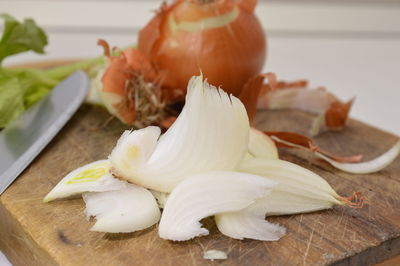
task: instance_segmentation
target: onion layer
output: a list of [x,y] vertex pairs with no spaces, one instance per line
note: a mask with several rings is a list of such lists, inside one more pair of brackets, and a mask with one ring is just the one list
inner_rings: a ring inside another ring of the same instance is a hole
[[195,237],[208,234],[208,230],[201,227],[200,220],[208,216],[224,212],[236,211],[244,208],[248,206],[256,199],[267,195],[276,184],[276,183],[265,178],[249,174],[233,172],[209,172],[189,177],[177,185],[170,195],[166,203],[160,223],[159,228],[159,234],[161,238],[177,241],[182,241],[191,239]]
[[158,222],[161,214],[156,201],[151,193],[146,189],[133,185],[128,185],[127,187],[118,191],[101,192],[101,193],[92,192],[84,193],[83,198],[86,204],[86,214],[88,217],[95,216],[97,221],[90,231],[108,232],[112,233],[133,232],[147,228]]
[[125,132],[112,152],[109,159],[117,175],[133,183],[161,192],[171,192],[175,186],[187,176],[202,172],[221,170],[227,171],[235,169],[243,158],[247,150],[249,137],[249,124],[247,114],[243,105],[237,98],[228,96],[225,92],[210,85],[199,77],[193,77],[189,83],[185,106],[177,119],[164,135],[157,141],[158,135],[152,133],[147,136],[151,141],[149,152],[154,148],[147,160],[148,153],[145,151],[146,157],[141,156],[143,147],[141,139],[145,137],[143,131],[149,132],[149,128],[130,132]]
[[278,159],[278,151],[276,146],[273,140],[262,132],[254,128],[251,128],[249,136],[249,141],[248,150],[249,154],[256,158],[273,159]]
[[114,178],[109,172],[110,164],[107,160],[101,160],[86,165],[72,171],[59,182],[46,196],[42,201],[47,202],[54,200],[79,195],[84,192],[96,192],[118,190],[126,187],[127,183]]
[[272,224],[265,220],[265,216],[274,215],[281,215],[310,212],[330,208],[335,204],[346,205],[357,208],[363,205],[365,198],[360,198],[358,202],[351,202],[353,197],[345,198],[338,195],[324,179],[312,172],[300,166],[281,160],[268,160],[260,158],[246,160],[242,164],[239,170],[245,172],[263,176],[278,183],[270,194],[258,199],[252,204],[243,210],[218,214],[215,218],[218,229],[224,234],[230,237],[238,239],[247,238],[268,241],[277,240],[285,234],[285,229],[281,226]]

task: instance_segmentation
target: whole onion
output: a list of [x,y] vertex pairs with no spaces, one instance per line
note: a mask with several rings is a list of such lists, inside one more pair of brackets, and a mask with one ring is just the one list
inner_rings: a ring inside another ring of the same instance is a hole
[[266,56],[266,39],[260,23],[254,13],[254,9],[257,4],[256,0],[177,0],[169,5],[164,3],[159,11],[155,16],[139,33],[138,49],[148,58],[161,75],[166,98],[172,99],[184,95],[188,81],[193,75],[197,75],[201,72],[211,85],[221,86],[226,92],[239,95],[244,84],[252,77],[260,73],[264,64]]

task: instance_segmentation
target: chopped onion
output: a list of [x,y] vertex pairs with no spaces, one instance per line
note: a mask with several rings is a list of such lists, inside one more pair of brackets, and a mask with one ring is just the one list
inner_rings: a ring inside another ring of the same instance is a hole
[[153,195],[157,201],[158,205],[160,209],[163,209],[169,196],[169,193],[160,192],[152,190],[149,191],[153,194]]
[[274,159],[278,159],[278,151],[275,144],[271,139],[271,138],[266,135],[262,132],[254,128],[251,128],[249,136],[249,140],[248,151],[252,156],[257,158]]
[[140,155],[127,157],[129,150],[134,150],[136,154],[141,154],[141,150],[146,146],[141,144],[142,133],[145,129],[129,132],[125,132],[112,152],[109,158],[115,174],[128,181],[160,192],[171,192],[176,185],[188,176],[202,172],[223,170],[227,171],[235,169],[243,158],[247,150],[249,138],[249,123],[246,111],[243,105],[236,97],[230,96],[223,91],[210,85],[200,77],[192,77],[189,83],[185,106],[177,119],[164,135],[160,137],[150,157],[146,160],[148,154],[153,148],[157,139],[156,134],[149,134],[152,145],[144,157]]
[[147,189],[134,185],[128,185],[127,187],[118,191],[99,192],[88,192],[83,194],[83,198],[86,204],[86,214],[88,218],[91,216],[95,216],[97,220],[95,224],[90,230],[94,231],[115,233],[132,232],[147,228],[158,222],[160,217],[160,211],[156,201],[152,194]]
[[225,252],[218,250],[208,250],[204,252],[203,257],[204,259],[208,259],[212,261],[215,260],[220,260],[227,259],[227,254]]
[[110,164],[108,160],[101,160],[86,165],[72,171],[59,182],[46,196],[43,201],[47,202],[58,199],[79,195],[84,192],[97,192],[117,190],[127,187],[127,183],[114,178],[109,172]]
[[159,234],[161,238],[177,241],[182,241],[191,239],[197,236],[207,235],[209,233],[207,229],[201,227],[200,220],[206,217],[220,213],[240,210],[250,205],[255,200],[268,194],[276,183],[265,178],[245,173],[229,172],[208,172],[189,177],[177,185],[170,195],[166,203],[162,217],[159,226]]
[[334,204],[357,206],[357,203],[352,203],[347,199],[339,196],[323,178],[308,170],[292,163],[281,160],[270,160],[259,158],[245,160],[240,167],[240,171],[253,174],[259,175],[278,182],[271,193],[263,197],[258,199],[248,207],[243,210],[216,215],[216,222],[219,229],[222,233],[233,238],[241,239],[246,238],[268,241],[277,240],[285,234],[285,229],[281,226],[269,223],[265,219],[266,215],[275,215],[290,214],[308,212],[331,208]]
[[336,168],[349,173],[362,174],[374,173],[381,170],[390,164],[396,159],[400,152],[400,141],[398,141],[393,147],[383,154],[376,158],[370,161],[358,163],[343,163],[335,161],[324,155],[320,153],[316,153],[317,156],[326,161]]
[[[216,215],[215,220],[219,231],[225,235],[239,240],[246,238],[267,241],[273,241],[278,240],[286,233],[286,229],[283,227],[269,222],[265,220],[265,216],[268,211],[268,204],[256,204],[254,203],[245,209],[237,212],[228,212]],[[268,199],[272,197],[267,196],[261,199]],[[255,201],[259,203],[259,200]]]
[[223,234],[236,239],[242,239],[246,238],[267,241],[272,241],[280,239],[285,234],[286,230],[284,227],[270,223],[265,220],[265,216],[278,215],[282,215],[311,212],[331,208],[333,204],[331,201],[322,200],[284,191],[279,191],[279,188],[276,188],[268,195],[255,201],[252,205],[240,211],[220,214],[215,216],[216,223],[219,230]]
[[309,197],[313,197],[321,200],[325,200],[340,204],[340,202],[336,199],[340,197],[323,178],[307,169],[295,164],[282,160],[270,160],[259,158],[243,161],[238,171],[264,176],[279,183],[275,189],[283,190],[289,192],[291,192]]

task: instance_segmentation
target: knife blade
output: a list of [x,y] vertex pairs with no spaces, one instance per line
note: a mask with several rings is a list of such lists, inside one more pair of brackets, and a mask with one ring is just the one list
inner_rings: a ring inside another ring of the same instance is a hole
[[89,89],[89,79],[85,73],[81,71],[77,71],[63,81],[54,88],[50,94],[29,109],[16,120],[10,123],[5,129],[0,132],[0,196],[7,188],[22,172],[45,147],[53,138],[72,116],[77,110],[83,101]]

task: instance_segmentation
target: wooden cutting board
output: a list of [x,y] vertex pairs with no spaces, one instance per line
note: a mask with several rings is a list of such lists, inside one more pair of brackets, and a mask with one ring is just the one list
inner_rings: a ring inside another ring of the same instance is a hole
[[[217,263],[225,265],[367,265],[376,263],[400,254],[400,158],[387,168],[375,174],[363,175],[346,174],[303,152],[286,149],[279,150],[281,158],[301,165],[323,176],[340,195],[350,195],[355,191],[361,191],[369,198],[370,204],[362,209],[353,209],[341,206],[328,210],[313,213],[267,218],[272,222],[281,224],[288,229],[287,235],[277,242],[265,242],[249,240],[240,241],[228,238],[219,233],[212,219],[202,221],[210,231],[210,235],[179,243],[163,240],[158,237],[156,225],[144,231],[127,234],[111,234],[88,231],[93,222],[86,221],[82,199],[43,203],[42,199],[62,177],[72,170],[93,161],[106,158],[125,127],[114,119],[104,126],[110,115],[100,107],[82,106],[78,112],[49,145],[0,198],[0,248],[14,265],[199,265],[218,264],[203,259],[203,252],[212,249],[226,251],[228,259]],[[365,154],[365,159],[371,159],[389,148],[397,141],[398,137],[351,119],[347,128],[340,132],[326,132],[316,138],[317,143],[328,150],[339,155]],[[258,113],[257,128],[268,130],[287,130],[306,134],[311,123],[312,116],[306,113],[285,111],[271,111]]]

